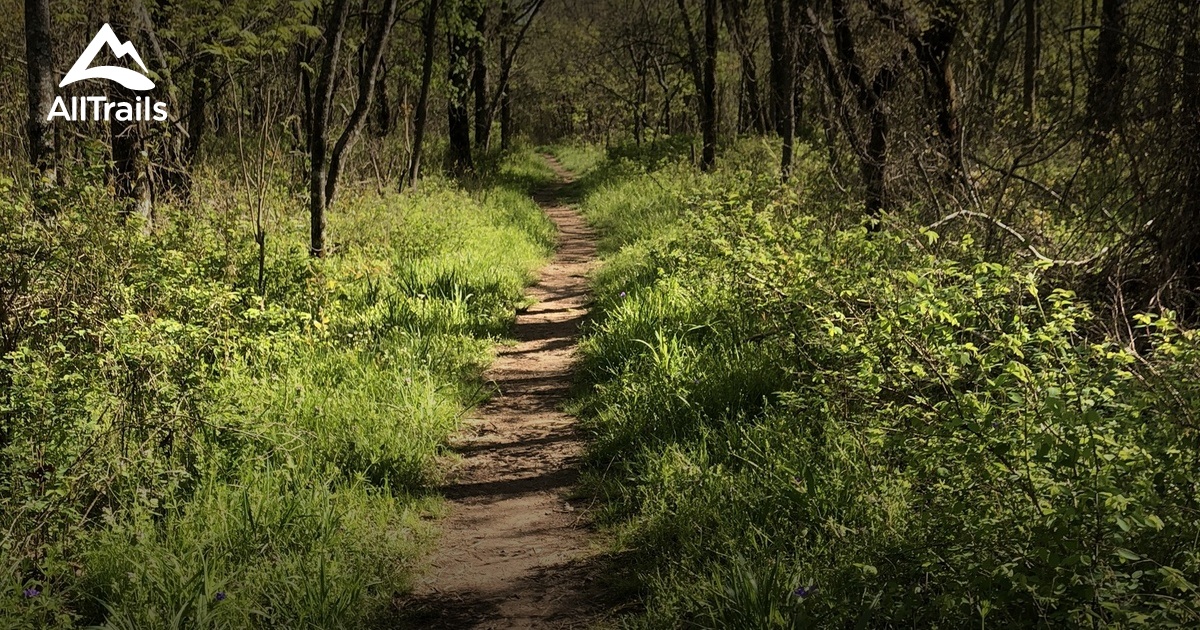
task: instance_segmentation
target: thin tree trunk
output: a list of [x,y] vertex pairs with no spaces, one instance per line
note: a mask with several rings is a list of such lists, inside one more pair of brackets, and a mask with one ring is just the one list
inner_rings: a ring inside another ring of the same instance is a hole
[[868,227],[871,231],[879,229],[878,217],[889,205],[886,186],[887,172],[887,155],[889,140],[889,121],[883,101],[884,95],[894,87],[897,76],[895,68],[889,66],[878,71],[870,89],[868,110],[869,128],[865,155],[860,164],[866,190],[865,209],[869,218]]
[[[895,67],[902,58],[878,70],[869,85],[866,81],[862,65],[858,57],[845,0],[832,0],[834,41],[837,59],[844,71],[839,71],[834,61],[834,52],[830,51],[827,43],[822,37],[818,51],[827,76],[835,107],[839,107],[844,129],[859,158],[859,164],[865,190],[865,208],[868,219],[868,229],[879,230],[878,216],[889,206],[886,186],[887,174],[887,157],[889,138],[889,121],[884,99],[895,85],[898,74]],[[842,88],[842,73],[852,90],[859,112],[868,119],[867,142],[862,142],[855,130],[851,118],[842,103],[846,91]],[[820,35],[821,31],[815,14],[809,9],[807,18]]]
[[[494,95],[487,110],[487,115],[490,123],[499,109],[501,120],[502,149],[506,149],[511,143],[511,135],[512,131],[510,82],[511,72],[518,52],[528,32],[546,0],[533,0],[517,11],[513,11],[510,4],[506,1],[502,3],[500,23],[498,27],[501,34],[501,50],[499,58],[499,74]],[[521,25],[515,36],[511,36],[510,30],[518,21]],[[505,140],[505,128],[508,128],[509,139]]]
[[[1036,0],[1024,0],[1024,36],[1023,59],[1023,111],[1027,118],[1032,121],[1035,114],[1036,84],[1036,71],[1040,52],[1037,5]],[[998,39],[1003,40],[1002,34]]]
[[739,100],[739,133],[753,130],[759,133],[765,132],[766,124],[761,101],[758,72],[754,58],[754,50],[750,47],[745,20],[746,5],[743,0],[723,0],[723,16],[730,34],[732,42],[740,57],[741,79],[740,85],[741,93]]
[[[147,168],[154,171],[147,174],[147,185],[154,184],[153,195],[157,195],[158,191],[168,190],[188,196],[191,186],[191,167],[187,161],[186,130],[174,113],[178,111],[178,93],[166,54],[158,36],[159,30],[172,28],[166,20],[169,14],[159,11],[151,13],[145,3],[139,1],[132,4],[134,15],[139,23],[144,38],[149,41],[151,50],[160,74],[158,87],[166,102],[170,120],[175,132],[166,135],[155,134],[155,141],[151,147],[157,154],[147,162]],[[143,124],[140,129],[149,133]]]
[[1200,177],[1200,155],[1193,149],[1200,141],[1200,8],[1180,2],[1176,18],[1182,23],[1183,37],[1178,90],[1180,96],[1177,113],[1172,117],[1171,128],[1175,140],[1172,147],[1176,157],[1177,194],[1172,196],[1173,205],[1179,209],[1169,217],[1160,217],[1157,237],[1164,256],[1173,262],[1169,274],[1182,280],[1191,291],[1191,308],[1196,309],[1195,292],[1200,286]]
[[337,71],[342,41],[349,10],[349,0],[334,0],[323,36],[325,41],[321,67],[317,79],[309,143],[310,163],[310,256],[323,258],[327,253],[325,240],[328,172],[327,159],[330,114],[334,90],[334,75]]
[[988,51],[980,64],[979,96],[990,108],[994,106],[994,88],[997,74],[1006,49],[1011,22],[1019,0],[1004,0],[997,18],[990,10],[985,23],[992,25],[993,29],[980,29],[980,38],[979,49]]
[[[124,121],[118,121],[114,116],[110,123],[112,146],[114,189],[117,196],[123,203],[122,213],[127,216],[136,215],[143,217],[147,226],[153,225],[153,211],[152,198],[148,172],[149,164],[146,156],[143,123]],[[119,87],[115,93],[120,95],[121,100],[132,100],[136,94]]]
[[500,110],[500,119],[501,149],[506,152],[511,148],[513,128],[512,123],[511,101],[507,89],[501,93],[501,98],[499,106]]
[[436,49],[436,29],[439,0],[428,0],[422,26],[424,46],[422,68],[421,86],[414,116],[413,145],[404,182],[410,187],[415,187],[419,176],[423,145],[428,116],[428,107],[432,81],[433,66]]
[[[153,226],[153,211],[152,196],[149,178],[149,166],[145,143],[145,122],[121,121],[114,116],[109,123],[112,157],[112,174],[115,193],[122,206],[121,212],[124,217],[137,215],[143,218],[147,227]],[[138,95],[134,92],[116,84],[112,84],[109,99],[131,101]],[[127,33],[131,30],[124,20],[127,16],[119,14],[112,17],[114,30],[119,34]]]
[[1128,67],[1123,58],[1122,41],[1125,36],[1126,0],[1104,0],[1102,7],[1101,26],[1098,38],[1096,68],[1088,94],[1088,117],[1092,126],[1091,137],[1093,146],[1106,146],[1110,134],[1120,126],[1122,118],[1122,99]]
[[[685,0],[677,0],[677,5],[684,28],[688,50],[688,68],[693,80],[693,84],[697,94],[697,100],[701,102],[697,112],[699,118],[703,118],[703,102],[705,91],[705,82],[703,68],[704,63],[701,57],[701,50],[691,20]],[[703,128],[703,119],[699,122]]]
[[314,103],[311,73],[304,67],[311,64],[311,54],[307,58],[299,56],[297,65],[299,69],[299,88],[302,101],[300,109],[300,127],[302,134],[299,138],[306,149],[310,146],[311,138]]
[[[297,48],[297,67],[300,89],[303,100],[300,112],[303,134],[303,145],[307,149],[311,147],[315,101],[313,91],[313,73],[311,69],[314,64],[318,43],[308,43],[306,39],[304,44]],[[312,25],[315,29],[320,26],[320,10],[314,10],[312,17]],[[217,126],[220,127],[220,108],[218,107],[214,113],[217,119]]]
[[345,154],[355,143],[364,125],[373,102],[375,90],[378,83],[377,79],[387,41],[395,21],[398,0],[386,0],[378,29],[373,35],[364,62],[364,72],[359,76],[358,95],[356,104],[342,133],[335,145],[330,160],[329,173],[327,177],[325,198],[326,208],[332,204],[343,167]]
[[[1168,24],[1164,42],[1160,56],[1161,62],[1158,71],[1154,112],[1159,117],[1169,116],[1173,110],[1179,76],[1179,50],[1184,23],[1184,20],[1174,20]],[[1179,0],[1176,5],[1179,9],[1183,9],[1183,0]]]
[[54,139],[50,122],[46,119],[54,102],[54,86],[49,0],[24,0],[27,88],[27,129],[29,140],[29,157],[31,165],[43,180],[54,182],[56,173],[54,161]]
[[668,136],[672,134],[673,130],[672,123],[672,102],[674,98],[676,90],[668,85],[666,78],[666,72],[661,62],[655,57],[655,78],[663,94],[662,110],[660,114],[659,127],[661,133]]
[[935,114],[935,124],[937,131],[937,142],[947,162],[945,177],[948,184],[956,181],[962,173],[963,162],[962,158],[957,93],[950,58],[950,53],[958,34],[958,22],[960,18],[957,7],[954,3],[943,0],[933,13],[932,23],[914,42],[917,61],[925,74],[926,97]]
[[[1200,36],[1197,22],[1200,22],[1200,9],[1191,7],[1189,28],[1185,28],[1186,36],[1181,64],[1182,80],[1180,86],[1182,97],[1180,116],[1182,123],[1181,137],[1183,148],[1178,154],[1184,163],[1184,195],[1183,208],[1190,234],[1200,233],[1200,154],[1194,149],[1200,141]],[[1189,256],[1192,263],[1200,263],[1200,239],[1192,238],[1192,251]]]
[[[646,110],[648,98],[648,62],[644,57],[640,59],[634,57],[633,63],[637,76],[637,87],[634,93],[634,98],[632,115],[635,144],[640,147],[643,142],[646,124]],[[631,46],[630,55],[634,56]]]
[[[506,77],[502,76],[501,81],[497,88],[500,123],[501,151],[508,151],[511,145],[511,105]],[[509,23],[512,18],[510,13],[508,1],[506,0],[502,2],[499,29],[500,34],[499,49],[499,57],[502,65],[509,56]]]
[[787,90],[787,83],[790,72],[788,62],[787,43],[789,35],[785,23],[785,13],[783,0],[764,0],[767,19],[768,48],[770,63],[769,68],[770,90],[770,119],[771,127],[778,135],[783,136],[783,127],[790,94]]
[[487,150],[490,137],[491,119],[488,103],[487,37],[488,8],[485,4],[476,21],[477,38],[474,45],[472,83],[472,87],[474,94],[474,144],[476,151],[483,153]]
[[206,109],[211,71],[211,57],[206,53],[200,53],[193,71],[187,119],[187,126],[188,136],[185,151],[186,162],[190,166],[195,165],[201,154],[203,137],[206,130],[207,118],[207,113]]
[[717,138],[717,94],[716,69],[718,42],[717,12],[718,8],[717,0],[705,0],[704,14],[705,26],[704,44],[703,91],[701,98],[702,114],[701,118],[703,142],[703,148],[700,166],[703,171],[711,171],[715,165]]
[[388,67],[385,61],[381,66],[377,78],[376,97],[373,109],[373,123],[372,128],[374,136],[378,138],[385,138],[391,133],[392,125],[392,108],[388,88]]
[[449,92],[447,105],[450,167],[453,173],[460,176],[472,171],[474,167],[471,149],[471,124],[468,103],[471,92],[471,58],[472,44],[466,36],[451,29],[449,36],[449,47],[448,82]]
[[[785,183],[790,177],[792,167],[796,129],[796,121],[799,115],[798,96],[796,81],[798,70],[798,53],[800,46],[795,30],[800,20],[801,0],[790,0],[785,28],[786,34],[783,41],[782,59],[783,71],[781,78],[780,96],[783,100],[780,113],[782,119],[778,130],[782,140],[781,161],[780,166],[781,178]],[[778,7],[780,16],[783,20],[782,7]]]

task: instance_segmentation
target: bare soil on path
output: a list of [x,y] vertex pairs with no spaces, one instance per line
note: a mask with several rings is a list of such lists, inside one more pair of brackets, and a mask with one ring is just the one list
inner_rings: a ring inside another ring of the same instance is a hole
[[573,418],[560,411],[570,389],[578,328],[587,313],[588,293],[587,275],[595,263],[595,236],[577,212],[562,200],[572,177],[552,158],[546,157],[562,181],[533,195],[558,228],[559,240],[553,260],[541,270],[540,280],[527,293],[537,302],[517,316],[514,332],[518,344],[499,348],[496,361],[485,374],[499,392],[479,408],[453,446],[463,458],[441,490],[450,502],[450,514],[442,523],[443,534],[428,571],[411,596],[400,604],[403,619],[416,628],[587,628],[604,617],[604,594],[598,578],[597,551],[590,546],[584,511],[571,500],[583,445]]

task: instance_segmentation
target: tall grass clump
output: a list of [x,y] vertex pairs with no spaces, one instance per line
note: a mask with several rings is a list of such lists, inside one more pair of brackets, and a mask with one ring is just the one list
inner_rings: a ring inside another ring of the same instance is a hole
[[604,161],[607,156],[605,151],[600,147],[594,144],[585,142],[574,142],[565,144],[542,148],[542,150],[554,156],[563,167],[574,174],[583,174],[593,170],[596,166]]
[[437,473],[434,463],[464,409],[482,396],[479,376],[497,339],[505,336],[526,283],[551,250],[554,229],[525,191],[547,173],[532,158],[518,155],[466,189],[432,177],[405,194],[346,189],[330,213],[335,256],[315,262],[305,252],[307,218],[279,173],[264,191],[265,207],[255,214],[218,160],[196,183],[195,203],[164,208],[154,231],[121,216],[85,172],[75,175],[52,222],[35,219],[29,201],[5,182],[0,218],[6,296],[14,296],[4,312],[0,449],[0,628],[359,628],[382,624],[394,597],[405,590],[432,532],[424,517],[437,514],[440,505],[425,492]]
[[814,154],[803,152],[792,185],[780,186],[733,158],[709,176],[671,159],[653,164],[618,156],[596,166],[597,184],[583,189],[582,209],[604,230],[610,254],[596,280],[597,307],[584,339],[581,411],[592,437],[589,478],[605,501],[604,517],[638,559],[649,600],[632,626],[717,628],[1193,626],[1200,622],[1200,516],[1200,446],[1195,419],[1200,398],[1200,340],[1169,312],[1138,315],[1140,345],[1118,344],[1105,336],[1092,310],[1070,290],[1070,276],[1047,262],[989,258],[968,234],[914,228],[899,214],[881,232],[867,233]]

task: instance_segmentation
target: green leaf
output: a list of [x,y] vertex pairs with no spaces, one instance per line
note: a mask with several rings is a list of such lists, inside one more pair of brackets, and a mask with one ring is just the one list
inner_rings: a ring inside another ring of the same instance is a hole
[[1119,556],[1124,559],[1131,561],[1139,561],[1143,558],[1136,553],[1131,550],[1124,548],[1117,548],[1115,552]]

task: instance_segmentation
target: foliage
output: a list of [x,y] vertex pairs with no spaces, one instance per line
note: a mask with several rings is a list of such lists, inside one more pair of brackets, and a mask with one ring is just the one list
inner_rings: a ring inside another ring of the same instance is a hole
[[818,158],[803,158],[793,187],[779,187],[730,161],[724,171],[706,177],[672,163],[648,170],[603,163],[584,180],[584,211],[606,230],[611,255],[597,282],[598,313],[584,338],[584,381],[591,387],[579,404],[595,440],[591,452],[593,486],[607,499],[607,518],[644,560],[650,603],[639,625],[713,628],[1043,626],[1189,626],[1200,622],[1196,503],[1200,455],[1194,418],[1199,394],[1200,340],[1169,314],[1138,316],[1143,345],[1115,344],[1103,335],[1091,309],[1060,284],[1061,275],[1041,262],[992,263],[974,239],[903,228],[876,233],[831,218],[829,206],[839,201]]
[[122,222],[103,191],[82,174],[60,190],[61,211],[47,224],[32,217],[28,200],[6,187],[0,211],[5,288],[3,379],[0,508],[5,533],[0,552],[0,627],[39,628],[97,624],[114,628],[360,627],[375,623],[407,585],[419,552],[433,534],[422,519],[440,508],[424,491],[436,477],[435,460],[464,407],[482,395],[478,375],[495,340],[505,335],[525,283],[550,249],[553,229],[521,187],[544,175],[521,156],[473,192],[430,178],[413,194],[346,192],[330,221],[339,255],[317,262],[305,255],[307,218],[288,197],[284,176],[269,185],[263,286],[257,284],[257,251],[241,189],[215,171],[197,182],[197,204],[163,209],[162,228],[149,232],[134,218]]

